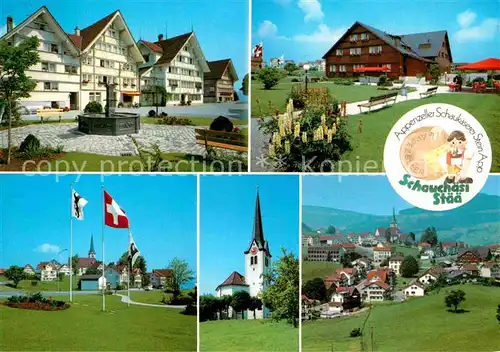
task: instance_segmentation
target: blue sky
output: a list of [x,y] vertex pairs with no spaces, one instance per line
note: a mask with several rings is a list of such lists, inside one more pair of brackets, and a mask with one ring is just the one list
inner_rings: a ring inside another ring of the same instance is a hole
[[[196,271],[196,176],[128,176],[105,176],[103,185],[129,217],[132,234],[137,246],[147,261],[148,270],[166,268],[173,257],[178,257],[187,261],[192,269]],[[15,265],[23,266],[28,263],[34,266],[40,262],[55,259],[66,263],[70,252],[64,252],[56,259],[57,251],[69,248],[69,238],[70,184],[78,177],[74,175],[60,176],[58,183],[55,175],[37,176],[2,174],[0,180],[1,247],[0,268]],[[94,242],[98,260],[102,260],[101,234],[103,205],[100,175],[83,175],[74,186],[75,190],[89,202],[84,209],[84,221],[73,219],[73,253],[87,258],[91,234],[94,233]],[[128,249],[128,230],[105,227],[105,263],[116,261]]]
[[[392,215],[393,205],[397,212],[404,209],[413,207],[399,196],[394,190],[384,175],[373,175],[327,176],[308,176],[303,176],[303,204],[321,206],[376,215]],[[492,195],[500,195],[500,176],[490,176],[487,181],[481,192]]]
[[200,294],[215,294],[215,288],[227,278],[234,270],[244,275],[244,251],[248,249],[252,236],[256,191],[259,186],[264,238],[268,240],[273,261],[278,260],[281,253],[281,246],[298,255],[299,235],[299,183],[298,176],[277,175],[273,176],[258,175],[247,175],[243,176],[201,176],[200,185],[200,210],[201,214],[200,225]]
[[447,30],[451,41],[451,49],[454,62],[474,62],[490,57],[500,57],[500,44],[498,40],[500,33],[500,1],[492,0],[463,0],[445,1],[423,0],[355,0],[344,1],[336,0],[252,0],[252,44],[263,42],[265,60],[283,55],[285,59],[291,59],[297,61],[307,61],[320,59],[328,50],[353,23],[358,21],[393,34],[404,34],[428,31]]
[[241,79],[248,71],[248,3],[244,0],[214,0],[208,1],[186,0],[123,0],[118,1],[74,0],[61,1],[57,0],[1,0],[0,5],[0,34],[5,33],[5,18],[8,14],[14,17],[14,23],[18,24],[43,5],[47,7],[66,32],[73,33],[76,26],[83,28],[92,24],[118,9],[122,12],[124,18],[136,41],[141,40],[156,41],[159,33],[164,33],[168,27],[168,38],[191,31],[192,25],[207,61],[231,58],[236,68],[240,81],[236,83],[236,87],[241,87]]

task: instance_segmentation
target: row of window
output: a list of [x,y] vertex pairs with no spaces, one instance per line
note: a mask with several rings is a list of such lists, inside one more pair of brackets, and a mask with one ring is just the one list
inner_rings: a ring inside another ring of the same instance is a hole
[[127,50],[125,47],[121,47],[117,45],[101,42],[103,41],[98,41],[95,45],[95,49],[112,53],[118,54],[127,55]]
[[365,41],[370,40],[370,34],[368,33],[362,33],[360,34],[353,34],[350,36],[350,40],[351,42],[355,42],[359,40]]
[[200,72],[196,70],[186,69],[185,68],[173,67],[169,66],[168,71],[170,73],[175,74],[179,74],[189,76],[200,77]]
[[200,82],[196,82],[177,80],[168,80],[169,86],[173,87],[177,87],[191,89],[198,88],[196,89],[201,89],[202,86]]
[[179,62],[190,64],[193,64],[194,62],[194,60],[192,58],[181,55],[178,55],[176,60]]
[[[382,53],[382,45],[377,45],[379,46],[370,46],[368,52],[371,55],[377,55]],[[358,47],[356,48],[349,48],[349,55],[352,56],[358,56],[362,55],[363,50],[362,49],[364,48]],[[336,49],[336,56],[343,56],[344,54],[344,49]]]
[[[347,65],[339,65],[331,64],[333,65],[329,65],[329,72],[347,72]],[[365,67],[365,65],[363,64],[353,64],[353,70],[358,68]],[[381,67],[386,67],[390,69],[392,68],[391,64],[382,64],[378,66]]]
[[[119,84],[120,82],[120,78],[115,76],[97,75],[96,76],[96,82],[101,83]],[[121,83],[125,86],[132,85],[130,86],[135,86],[137,82],[136,83],[136,79],[135,79],[123,77],[121,79]],[[82,79],[83,83],[95,82],[94,81],[94,75],[90,74],[82,74]]]
[[[102,67],[105,68],[120,69],[124,71],[128,71],[135,72],[135,70],[136,66],[132,64],[112,60],[95,58],[95,62],[96,66]],[[82,64],[91,65],[91,67],[94,63],[94,59],[93,58],[89,56],[90,57],[83,57],[82,60]]]
[[[56,71],[56,64],[54,63],[45,62],[41,62],[41,67],[42,71],[47,72],[51,72],[55,73]],[[64,65],[65,69],[65,73],[70,74],[78,74],[78,67],[73,65]]]

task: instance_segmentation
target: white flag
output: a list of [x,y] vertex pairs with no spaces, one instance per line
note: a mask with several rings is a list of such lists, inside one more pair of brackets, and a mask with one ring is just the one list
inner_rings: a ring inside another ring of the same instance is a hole
[[132,234],[130,234],[130,240],[128,253],[131,267],[133,267],[133,266],[140,255],[140,253],[133,239]]
[[88,201],[79,195],[76,191],[72,190],[72,217],[74,217],[78,219],[79,220],[83,220],[84,216],[83,209],[88,202]]

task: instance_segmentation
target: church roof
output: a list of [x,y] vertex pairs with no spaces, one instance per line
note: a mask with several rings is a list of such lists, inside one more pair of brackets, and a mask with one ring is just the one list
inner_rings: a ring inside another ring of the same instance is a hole
[[253,243],[255,242],[259,250],[263,250],[267,252],[270,257],[271,255],[269,251],[269,247],[267,242],[264,238],[264,234],[263,230],[262,219],[260,204],[260,199],[259,192],[257,191],[254,217],[253,234],[248,249],[243,253],[248,254],[251,248]]
[[237,271],[233,271],[225,281],[218,286],[217,285],[216,292],[220,287],[227,286],[232,286],[230,285],[237,286],[249,286],[249,285],[245,283],[245,279],[243,275],[239,274]]

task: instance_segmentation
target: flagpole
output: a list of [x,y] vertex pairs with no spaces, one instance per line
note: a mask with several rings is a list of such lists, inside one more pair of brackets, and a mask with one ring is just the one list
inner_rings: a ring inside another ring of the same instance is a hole
[[72,246],[73,228],[73,224],[72,220],[73,216],[73,183],[71,183],[70,187],[71,191],[70,198],[70,261],[69,259],[70,263],[69,262],[70,268],[70,280],[69,297],[71,303],[72,301],[72,288],[73,278],[72,257]]
[[102,184],[101,188],[103,200],[102,224],[102,233],[101,237],[102,241],[102,265],[103,263],[102,272],[102,286],[103,284],[102,291],[102,307],[103,313],[105,310],[105,287],[104,282],[105,278],[104,274],[105,270],[105,258],[104,237],[104,226],[105,218],[104,220],[105,209],[104,188]]
[[[132,258],[131,255],[132,253],[129,253],[128,258],[129,256],[128,265],[128,278],[129,282],[127,288],[128,286],[128,308],[130,305],[130,278],[131,280],[130,274],[132,262]],[[128,230],[128,234],[129,240],[128,239],[129,244],[128,247],[130,252],[131,239],[131,235],[130,226],[129,224]]]

